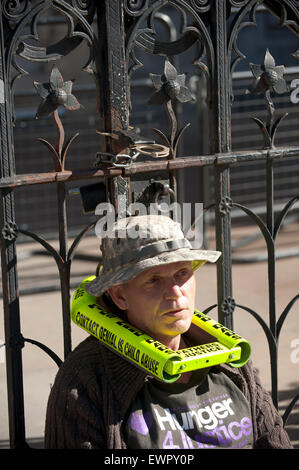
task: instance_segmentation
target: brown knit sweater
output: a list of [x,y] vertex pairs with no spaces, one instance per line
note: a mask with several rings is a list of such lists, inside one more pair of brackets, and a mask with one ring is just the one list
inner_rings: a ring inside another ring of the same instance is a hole
[[[134,366],[108,349],[93,337],[88,337],[69,355],[59,370],[50,394],[47,411],[45,434],[45,447],[53,449],[80,449],[84,448],[97,449],[126,449],[126,444],[123,438],[121,426],[134,399],[148,377],[142,370]],[[238,369],[225,365],[219,366],[241,390],[247,399],[251,409],[253,425],[254,448],[292,449],[289,438],[283,427],[281,418],[273,405],[270,394],[263,388],[255,370],[249,361],[246,365]]]

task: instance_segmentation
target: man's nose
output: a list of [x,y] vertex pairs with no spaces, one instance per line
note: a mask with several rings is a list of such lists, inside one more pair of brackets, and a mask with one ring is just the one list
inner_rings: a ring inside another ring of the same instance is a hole
[[175,299],[181,296],[182,294],[180,287],[175,280],[169,280],[167,283],[165,290],[165,297],[167,300],[170,299]]

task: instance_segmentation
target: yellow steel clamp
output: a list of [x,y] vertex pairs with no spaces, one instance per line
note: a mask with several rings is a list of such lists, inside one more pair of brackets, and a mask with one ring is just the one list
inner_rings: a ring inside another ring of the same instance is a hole
[[96,277],[91,275],[81,283],[74,294],[71,309],[71,318],[74,323],[95,337],[112,350],[150,374],[165,382],[175,382],[182,373],[212,366],[222,363],[229,363],[234,367],[239,367],[245,364],[249,359],[251,351],[251,347],[248,341],[196,309],[191,322],[215,338],[214,342],[191,347],[175,351],[156,340],[114,314],[106,310],[96,302],[96,298],[87,293],[84,286]]

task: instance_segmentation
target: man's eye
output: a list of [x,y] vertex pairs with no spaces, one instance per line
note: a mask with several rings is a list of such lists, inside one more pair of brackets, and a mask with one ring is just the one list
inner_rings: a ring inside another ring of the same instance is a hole
[[146,282],[148,284],[153,284],[159,281],[159,278],[157,277],[153,277],[149,278]]
[[191,275],[191,271],[188,269],[184,269],[180,270],[177,274],[177,277],[182,278],[186,277],[190,275]]
[[188,270],[187,269],[183,269],[179,271],[178,274],[179,275],[183,276],[187,274],[188,272]]

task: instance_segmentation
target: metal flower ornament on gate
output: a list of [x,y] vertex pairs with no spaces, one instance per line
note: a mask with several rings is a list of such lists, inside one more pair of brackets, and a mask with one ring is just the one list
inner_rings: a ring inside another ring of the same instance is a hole
[[49,82],[45,83],[34,82],[35,87],[42,100],[39,105],[36,115],[37,118],[45,117],[52,113],[58,129],[58,137],[55,149],[53,145],[44,139],[39,138],[38,140],[45,144],[49,149],[54,161],[55,171],[63,171],[65,162],[66,154],[71,143],[79,134],[75,133],[64,146],[64,130],[58,112],[58,108],[62,106],[71,111],[80,109],[82,106],[77,99],[72,93],[72,87],[75,80],[71,80],[64,82],[62,75],[56,65],[54,65],[51,72]]
[[191,101],[195,99],[188,88],[185,86],[186,76],[185,74],[178,75],[176,68],[166,59],[164,69],[164,74],[162,75],[150,74],[153,84],[157,90],[152,96],[148,102],[148,104],[159,104],[166,103],[173,99],[177,99],[179,102],[183,103]]
[[147,104],[154,105],[165,104],[169,118],[171,127],[169,140],[166,135],[159,130],[153,129],[154,131],[158,133],[170,150],[170,157],[175,159],[178,144],[183,132],[190,124],[185,125],[178,133],[177,130],[177,120],[172,105],[172,101],[176,100],[181,103],[194,102],[195,98],[185,84],[186,78],[186,74],[179,74],[175,68],[167,58],[164,65],[164,75],[150,74],[153,84],[157,91],[152,95]]
[[288,87],[283,76],[286,68],[282,65],[276,66],[275,61],[267,48],[264,60],[264,64],[260,65],[251,63],[249,65],[255,78],[254,82],[249,87],[246,93],[259,94],[263,93],[267,109],[268,115],[266,123],[257,118],[252,118],[259,126],[262,131],[266,148],[273,148],[275,136],[278,126],[282,119],[286,117],[288,112],[276,119],[275,118],[275,107],[271,97],[271,91],[280,94],[286,93],[288,91]]
[[64,82],[63,78],[59,70],[56,65],[54,65],[51,72],[50,76],[49,83],[44,83],[34,82],[34,85],[42,99],[37,112],[36,117],[37,118],[48,115],[56,110],[59,106],[63,106],[69,110],[78,110],[81,106],[76,97],[72,93],[72,88],[74,81],[72,80]]

